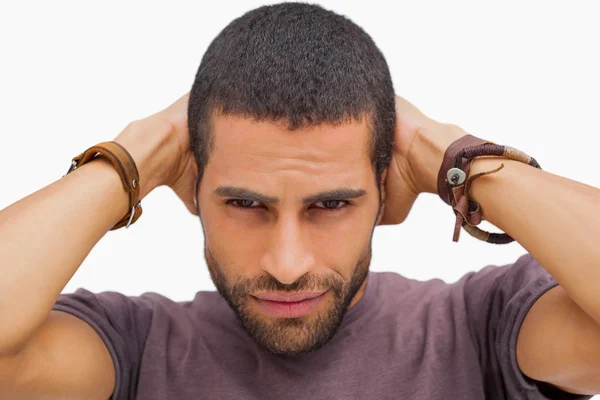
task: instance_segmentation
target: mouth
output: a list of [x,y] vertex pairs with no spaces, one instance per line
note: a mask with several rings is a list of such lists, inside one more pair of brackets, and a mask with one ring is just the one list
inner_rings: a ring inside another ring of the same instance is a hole
[[277,318],[297,318],[309,315],[323,300],[327,291],[320,293],[309,292],[297,293],[276,293],[272,292],[259,294],[253,296],[257,304],[262,311],[270,316]]

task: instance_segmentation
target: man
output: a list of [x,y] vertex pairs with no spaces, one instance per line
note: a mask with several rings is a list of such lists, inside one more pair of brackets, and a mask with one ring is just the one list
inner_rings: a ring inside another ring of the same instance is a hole
[[[218,292],[199,292],[193,300],[178,303],[154,293],[129,298],[116,292],[59,294],[94,245],[128,212],[128,197],[112,164],[101,156],[0,212],[0,253],[3,281],[0,292],[0,391],[2,398],[171,399],[347,399],[422,399],[455,397],[463,399],[579,399],[600,391],[600,249],[591,245],[600,232],[598,217],[599,190],[512,160],[489,157],[474,160],[471,175],[505,165],[501,171],[474,181],[470,196],[482,206],[486,219],[519,241],[529,252],[510,265],[488,267],[448,285],[438,280],[419,282],[391,273],[369,273],[372,234],[376,225],[402,223],[420,193],[436,193],[436,179],[446,148],[467,133],[456,126],[434,122],[400,97],[395,96],[386,61],[368,35],[349,20],[314,5],[289,3],[258,8],[233,21],[216,37],[204,56],[191,91],[166,109],[131,124],[114,139],[131,154],[139,171],[140,199],[162,184],[171,187],[202,223],[205,241],[204,255]],[[36,252],[24,252],[34,242]]]

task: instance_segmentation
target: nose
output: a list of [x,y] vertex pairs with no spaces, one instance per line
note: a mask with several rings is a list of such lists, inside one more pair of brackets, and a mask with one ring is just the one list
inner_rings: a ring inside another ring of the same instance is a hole
[[261,268],[270,274],[279,281],[284,284],[290,284],[294,282],[303,275],[313,270],[316,266],[315,257],[312,251],[314,244],[311,242],[308,231],[302,229],[301,223],[295,216],[280,216],[277,221],[275,226],[272,231],[264,254],[261,259]]

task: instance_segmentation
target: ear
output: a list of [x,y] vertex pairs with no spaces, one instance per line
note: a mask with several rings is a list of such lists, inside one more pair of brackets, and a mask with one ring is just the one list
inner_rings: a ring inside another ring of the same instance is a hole
[[384,202],[381,206],[381,209],[375,225],[380,225],[380,223],[383,217],[385,210],[385,204]]
[[199,188],[198,175],[198,168],[197,163],[195,157],[193,157],[192,160],[192,165],[194,184],[194,191],[193,195],[194,199],[194,204],[197,211],[198,209],[198,192]]
[[379,215],[376,222],[376,225],[379,225],[385,213],[385,199],[386,195],[385,188],[385,183],[387,176],[388,171],[388,167],[387,166],[383,172],[382,171],[381,181],[379,182],[381,195],[381,209],[379,213]]
[[382,173],[380,185],[382,197],[382,201],[385,201],[385,184],[388,172],[389,167],[386,167]]

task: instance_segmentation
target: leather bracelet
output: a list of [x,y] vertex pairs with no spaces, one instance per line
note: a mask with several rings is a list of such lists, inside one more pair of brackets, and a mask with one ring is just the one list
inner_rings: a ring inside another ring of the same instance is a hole
[[139,200],[140,190],[140,181],[138,169],[130,153],[121,145],[114,141],[97,143],[72,159],[71,165],[65,176],[93,159],[98,155],[106,157],[112,164],[117,171],[121,179],[123,186],[129,197],[129,212],[110,230],[115,230],[124,226],[127,228],[138,220],[142,213],[141,200]]
[[461,226],[474,237],[480,240],[495,244],[504,244],[511,243],[515,239],[505,233],[493,233],[482,230],[476,226],[484,219],[481,207],[478,203],[469,198],[469,192],[470,186],[474,180],[482,176],[496,173],[503,168],[504,164],[493,170],[479,173],[473,176],[469,176],[471,164],[477,157],[486,156],[497,156],[525,163],[536,168],[542,169],[536,160],[525,153],[509,146],[498,145],[490,141],[486,141],[469,134],[467,134],[454,142],[447,148],[438,175],[438,194],[445,203],[451,205],[456,216],[456,220],[453,237],[454,242],[458,242]]

